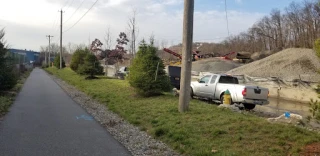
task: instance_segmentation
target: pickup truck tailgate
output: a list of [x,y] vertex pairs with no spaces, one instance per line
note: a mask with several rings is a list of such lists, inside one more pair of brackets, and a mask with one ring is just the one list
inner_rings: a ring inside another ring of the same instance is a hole
[[248,86],[244,87],[246,88],[246,95],[243,97],[247,99],[264,100],[267,100],[268,98],[269,90],[266,88],[255,86]]

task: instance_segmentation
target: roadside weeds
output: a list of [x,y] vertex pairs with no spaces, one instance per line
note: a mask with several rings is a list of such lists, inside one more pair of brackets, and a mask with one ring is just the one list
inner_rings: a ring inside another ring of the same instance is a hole
[[141,155],[146,155],[169,156],[174,156],[179,155],[162,142],[154,139],[145,132],[142,131],[137,127],[131,124],[124,120],[118,115],[112,112],[104,105],[92,99],[82,92],[77,90],[76,88],[68,84],[62,80],[58,78],[53,75],[50,75],[53,80],[76,102],[90,114],[107,130],[120,142],[134,155],[140,156]]
[[23,86],[24,83],[29,76],[32,71],[26,71],[25,73],[21,74],[20,78],[19,78],[18,82],[15,86],[15,87],[10,90],[6,91],[0,92],[0,123],[6,113],[8,113],[10,107],[13,103],[17,94],[18,94]]
[[[47,71],[62,79],[67,83],[84,92],[92,98],[107,106],[109,110],[117,114],[126,120],[111,120],[109,118],[104,122],[98,121],[108,128],[116,128],[119,124],[127,121],[135,126],[137,130],[141,130],[152,136],[152,137],[165,143],[177,152],[184,155],[211,155],[215,154],[220,155],[292,155],[299,154],[303,149],[305,145],[320,141],[320,135],[315,132],[311,132],[299,127],[274,123],[270,123],[264,118],[258,117],[249,113],[242,114],[233,112],[230,110],[220,109],[214,105],[209,105],[197,100],[192,100],[190,104],[190,110],[186,113],[179,113],[177,109],[177,98],[171,95],[166,95],[148,98],[143,98],[135,96],[134,90],[129,85],[127,81],[110,79],[86,80],[69,69],[58,70],[50,67]],[[94,106],[92,109],[104,115],[105,110],[99,109],[99,106]],[[135,137],[129,136],[128,143]],[[161,152],[155,155],[163,155]],[[79,98],[83,95],[77,95]]]

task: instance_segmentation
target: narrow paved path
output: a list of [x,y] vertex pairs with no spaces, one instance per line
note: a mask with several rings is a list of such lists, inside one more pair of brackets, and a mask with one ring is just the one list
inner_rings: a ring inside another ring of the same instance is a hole
[[11,156],[15,155],[32,156],[48,156],[52,155],[61,156],[78,156],[82,155],[97,156],[97,155],[112,156],[130,155],[130,153],[88,114],[76,103],[41,69],[35,69],[27,80],[22,90],[18,95],[16,100],[11,108],[9,113],[5,116],[4,120],[0,125],[0,155]]

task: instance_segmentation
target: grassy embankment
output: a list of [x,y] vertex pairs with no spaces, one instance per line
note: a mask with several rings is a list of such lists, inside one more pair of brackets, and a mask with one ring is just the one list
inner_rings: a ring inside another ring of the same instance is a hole
[[22,87],[25,81],[29,76],[31,72],[32,71],[26,71],[25,73],[21,74],[17,84],[16,83],[15,87],[10,90],[6,91],[0,92],[0,117],[4,116],[8,111],[14,100],[16,96]]
[[268,123],[265,119],[249,114],[241,114],[218,108],[216,105],[210,105],[200,101],[193,100],[190,105],[190,111],[183,114],[179,113],[177,109],[178,98],[170,95],[166,95],[149,98],[143,98],[135,96],[135,92],[129,85],[127,81],[112,79],[84,80],[84,77],[78,75],[68,68],[61,70],[54,68],[47,68],[48,72],[55,75],[104,104],[111,110],[119,114],[126,120],[171,146],[175,150],[183,154],[190,155],[213,155],[213,150],[217,150],[217,155],[279,155],[298,154],[306,144],[312,143],[320,140],[320,135],[294,126]]

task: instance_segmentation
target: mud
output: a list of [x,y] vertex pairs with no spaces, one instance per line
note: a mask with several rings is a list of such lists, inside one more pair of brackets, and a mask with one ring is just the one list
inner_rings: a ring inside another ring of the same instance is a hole
[[298,114],[304,117],[304,118],[310,115],[308,103],[293,101],[286,100],[273,98],[269,98],[269,100],[270,104],[263,106],[256,106],[255,111],[259,112],[263,112],[267,114],[269,114],[269,116],[278,116],[286,112],[295,113],[293,114]]

